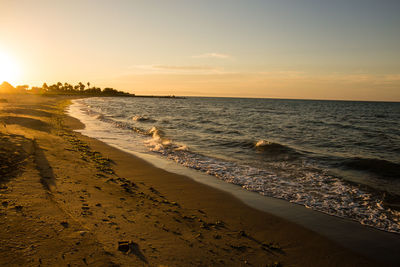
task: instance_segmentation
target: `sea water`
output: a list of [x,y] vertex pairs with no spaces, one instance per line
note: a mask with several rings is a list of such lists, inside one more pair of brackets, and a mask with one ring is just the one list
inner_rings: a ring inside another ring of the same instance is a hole
[[383,230],[400,233],[400,103],[379,102],[328,101],[230,98],[184,98],[94,97],[74,100],[69,110],[70,114],[79,119],[86,125],[85,134],[129,151],[153,154],[242,187],[245,190],[255,191],[262,195],[283,199],[323,213],[346,218]]

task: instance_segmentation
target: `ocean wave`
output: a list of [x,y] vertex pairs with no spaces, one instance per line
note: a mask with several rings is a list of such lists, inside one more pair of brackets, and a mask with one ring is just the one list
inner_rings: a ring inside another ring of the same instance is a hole
[[132,120],[138,122],[147,122],[149,123],[157,121],[155,120],[145,116],[137,115],[133,117],[132,116]]
[[354,122],[352,125],[351,121],[346,121],[346,123],[336,122],[319,121],[319,122],[310,121],[310,123],[317,124],[325,125],[325,126],[334,128],[341,129],[345,130],[350,129],[362,131],[365,131],[368,130],[363,127],[360,127],[354,124]]
[[287,159],[297,157],[302,153],[295,149],[288,146],[262,139],[257,141],[249,140],[230,140],[222,139],[217,142],[217,145],[232,148],[238,148],[255,151],[255,152],[260,153],[268,157],[272,157],[275,159],[278,157],[282,158],[283,157]]
[[[294,171],[290,165],[283,165],[279,173],[256,168],[207,156],[189,151],[167,150],[156,151],[166,158],[174,161],[182,165],[205,173],[230,183],[235,184],[251,191],[257,192],[263,195],[286,200],[331,215],[351,219],[365,225],[372,226],[387,231],[400,233],[400,226],[396,223],[400,216],[400,212],[392,209],[386,209],[382,200],[375,195],[356,186],[323,172],[320,173],[297,168]],[[286,174],[293,171],[297,174],[295,176]]]
[[[189,151],[188,145],[175,143],[170,139],[166,137],[164,132],[159,127],[154,126],[148,130],[134,126],[128,122],[118,121],[108,117],[103,114],[93,110],[86,110],[88,114],[103,122],[109,123],[115,127],[132,131],[143,136],[150,136],[151,138],[145,141],[145,144],[151,151],[165,153],[169,153],[166,151]],[[147,122],[154,121],[148,118],[139,116],[136,120],[147,120]]]
[[147,133],[147,135],[151,136],[151,139],[145,141],[145,143],[149,148],[150,150],[154,152],[158,152],[163,154],[167,154],[171,152],[172,151],[188,151],[189,149],[187,145],[175,143],[170,139],[166,137],[164,132],[160,129],[156,127],[152,127]]
[[164,136],[165,135],[163,131],[160,129],[154,126],[155,127],[152,127],[147,133],[147,135],[153,136],[151,137],[156,140],[161,140]]
[[367,158],[352,158],[343,161],[341,165],[345,168],[359,170],[368,172],[376,174],[383,178],[392,179],[400,179],[400,164],[385,160],[381,159]]
[[254,147],[254,142],[250,140],[229,140],[224,139],[216,141],[217,145],[220,146],[235,148],[236,147],[248,149],[253,149]]
[[224,131],[222,129],[214,128],[208,127],[210,128],[204,128],[202,131],[206,133],[219,134],[223,133]]
[[284,146],[278,143],[271,142],[263,139],[261,140],[260,140],[255,143],[255,147],[260,148],[266,147],[273,148],[283,148]]
[[92,110],[89,110],[87,111],[90,116],[93,116],[100,121],[108,123],[118,128],[130,130],[140,134],[147,135],[147,131],[141,128],[133,126],[131,124],[124,122],[115,120],[111,118],[110,118],[103,114]]
[[286,159],[290,159],[298,157],[301,153],[295,149],[285,145],[277,143],[262,139],[262,140],[257,141],[254,145],[255,148],[257,152],[261,152],[265,155],[272,157],[286,157]]
[[[295,147],[275,142],[273,138],[279,135],[275,132],[270,132],[271,140],[254,138],[269,132],[256,124],[247,125],[243,122],[238,125],[236,117],[232,117],[232,127],[224,126],[220,133],[211,133],[215,125],[205,120],[200,124],[186,113],[176,116],[172,110],[161,116],[159,111],[147,111],[141,108],[137,108],[126,116],[126,120],[113,120],[111,116],[122,109],[116,104],[112,110],[108,101],[88,109],[101,110],[95,115],[100,120],[112,124],[105,127],[105,133],[112,137],[115,127],[131,130],[138,134],[138,146],[143,147],[146,154],[150,150],[168,159],[244,188],[268,196],[283,199],[319,211],[333,215],[352,219],[364,224],[388,231],[400,233],[400,212],[392,209],[398,202],[397,198],[391,199],[383,198],[381,193],[334,176],[330,172],[330,167],[367,171],[382,174],[382,170],[386,170],[388,177],[395,179],[399,177],[399,164],[384,160],[368,159],[368,154],[356,154],[350,157],[345,153],[330,153],[334,144],[340,147],[347,143],[340,140],[329,139],[332,144],[325,145],[326,132],[319,133],[318,129],[331,129],[325,125],[318,125],[311,129],[322,136],[317,143],[326,152],[321,154],[312,147],[303,146],[301,142],[305,139],[309,144],[313,139],[308,140],[302,129],[298,134],[285,132],[287,141]],[[118,138],[126,138],[127,149],[135,149],[130,145],[133,139],[130,131],[116,131],[125,133]],[[157,118],[157,125],[144,124],[152,118]],[[184,140],[194,147],[192,151],[186,144],[180,144],[178,140]],[[228,134],[227,129],[241,131],[232,136]],[[338,125],[331,124],[336,130],[342,128],[339,121]],[[146,114],[135,121],[136,114]],[[366,155],[365,158],[352,158],[356,155]],[[297,138],[301,144],[292,141]],[[202,131],[209,130],[205,136]],[[285,140],[285,138],[276,137],[280,140]],[[352,140],[353,144],[360,140]]]

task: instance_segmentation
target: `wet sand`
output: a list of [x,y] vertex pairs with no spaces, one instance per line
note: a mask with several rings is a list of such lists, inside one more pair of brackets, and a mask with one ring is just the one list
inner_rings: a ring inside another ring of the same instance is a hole
[[72,131],[83,126],[80,122],[66,115],[64,110],[68,103],[68,97],[13,96],[0,95],[6,102],[0,104],[0,216],[0,265],[5,266],[86,266],[306,266],[388,266],[387,263],[377,262],[355,253],[312,231],[273,215],[251,208],[230,194],[197,182],[187,177],[157,168],[139,158]]

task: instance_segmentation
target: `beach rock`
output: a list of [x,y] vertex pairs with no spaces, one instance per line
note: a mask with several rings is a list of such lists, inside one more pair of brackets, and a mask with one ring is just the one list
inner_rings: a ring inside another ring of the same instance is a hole
[[118,241],[118,250],[126,254],[133,254],[137,256],[140,260],[147,264],[148,262],[146,258],[140,250],[139,245],[136,243],[132,241]]
[[125,253],[128,253],[130,249],[130,241],[118,241],[118,250]]
[[135,247],[138,245],[132,241],[118,241],[118,250],[122,252],[127,254],[132,253],[134,253],[135,249]]

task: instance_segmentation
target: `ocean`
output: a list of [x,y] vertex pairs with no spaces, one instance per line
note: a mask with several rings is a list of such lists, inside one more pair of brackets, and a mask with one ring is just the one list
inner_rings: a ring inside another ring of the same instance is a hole
[[345,218],[386,231],[400,233],[400,103],[380,102],[333,101],[302,100],[188,97],[183,99],[172,98],[110,97],[106,98],[94,97],[75,100],[69,108],[69,114],[81,120],[87,127],[81,133],[128,151],[153,154],[164,159],[174,161],[188,168],[194,169],[262,195],[282,199],[323,213]]

